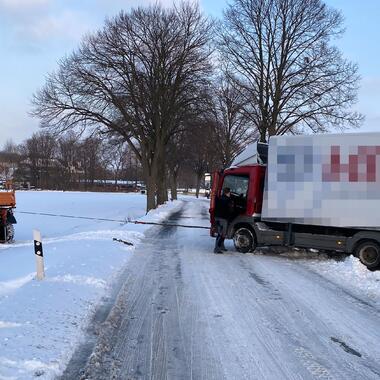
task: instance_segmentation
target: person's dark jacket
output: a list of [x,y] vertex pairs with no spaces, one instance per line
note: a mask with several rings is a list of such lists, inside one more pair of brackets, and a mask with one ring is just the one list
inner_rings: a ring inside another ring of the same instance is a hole
[[223,194],[221,197],[216,198],[215,213],[215,217],[221,218],[225,219],[229,221],[233,219],[235,213],[234,212],[234,205],[233,200],[229,197]]

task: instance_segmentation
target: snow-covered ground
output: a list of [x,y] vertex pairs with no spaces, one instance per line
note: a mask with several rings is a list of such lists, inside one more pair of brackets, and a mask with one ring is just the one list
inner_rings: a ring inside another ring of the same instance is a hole
[[380,308],[380,271],[372,272],[368,271],[366,267],[362,265],[358,259],[352,256],[348,256],[344,261],[324,260],[325,261],[315,260],[306,261],[305,264],[313,271],[319,274],[330,281],[349,290],[359,297],[361,296],[365,296]]
[[[148,226],[94,220],[74,219],[24,214],[19,212],[50,213],[119,220],[134,219],[158,221],[163,219],[182,202],[172,202],[151,212],[145,216],[145,196],[138,194],[110,193],[52,192],[32,192],[17,192],[17,209],[15,215],[17,219],[15,243],[7,245],[0,245],[0,379],[30,379],[36,376],[46,379],[53,377],[61,372],[83,334],[83,330],[93,313],[96,306],[107,293],[121,270],[133,254],[134,248],[113,240],[113,238],[121,239],[138,244]],[[40,229],[43,240],[46,279],[42,281],[35,280],[35,258],[32,241],[33,229]]]
[[[352,256],[339,255],[335,257],[329,257],[324,254],[320,254],[316,251],[312,252],[306,252],[303,250],[292,250],[294,251],[281,253],[282,260],[289,263],[296,262],[300,265],[305,267],[310,271],[346,290],[351,292],[359,297],[366,297],[380,308],[380,271],[372,272],[368,270],[364,265],[360,263],[359,259]],[[257,252],[267,256],[265,248]]]
[[[150,322],[141,330],[143,346],[150,352],[151,338],[161,340],[166,336],[170,344],[179,339],[184,344],[172,355],[181,374],[187,374],[189,364],[194,379],[198,373],[220,379],[265,378],[339,378],[332,375],[358,374],[362,370],[374,378],[380,353],[376,339],[380,300],[380,272],[370,272],[353,257],[338,261],[314,254],[311,258],[299,253],[276,255],[266,253],[244,255],[234,252],[230,240],[226,244],[230,251],[225,255],[212,255],[213,242],[207,231],[186,229],[155,229],[148,232],[148,239],[143,239],[149,227],[108,221],[60,218],[25,214],[20,212],[50,213],[120,220],[128,218],[155,221],[162,220],[175,211],[182,209],[177,220],[182,223],[207,225],[207,200],[184,197],[184,202],[173,202],[145,215],[145,196],[137,194],[58,192],[17,192],[16,241],[10,245],[0,245],[0,379],[51,379],[62,373],[74,350],[84,339],[86,325],[90,322],[96,308],[109,293],[126,267],[131,267],[129,281],[120,295],[143,300],[131,306],[146,308],[146,313],[128,309],[122,319],[126,321],[125,328],[142,326],[141,318],[157,318],[159,328],[167,329],[167,335],[148,330],[155,325]],[[35,281],[35,261],[31,231],[39,228],[43,236],[46,280]],[[131,363],[137,364],[139,351],[130,352]],[[135,243],[134,248],[115,241],[113,237]],[[121,336],[112,343],[123,348],[125,338]],[[347,345],[360,352],[362,356],[346,352]],[[159,351],[155,360],[165,354]],[[256,377],[249,377],[253,369]],[[191,330],[184,328],[190,324]]]
[[[213,243],[206,231],[176,228],[157,229],[138,249],[128,264],[126,281],[106,322],[101,328],[97,343],[83,372],[83,379],[199,379],[215,380],[342,379],[374,380],[380,378],[379,273],[370,272],[351,257],[341,262],[322,255],[313,254],[307,258],[301,251],[277,255],[264,252],[246,255],[235,252],[230,241],[226,245],[229,251],[222,255],[212,254]],[[187,198],[179,212],[170,217],[180,223],[207,224],[208,201]],[[79,365],[71,365],[72,373],[68,369],[63,379],[79,378],[74,370]]]

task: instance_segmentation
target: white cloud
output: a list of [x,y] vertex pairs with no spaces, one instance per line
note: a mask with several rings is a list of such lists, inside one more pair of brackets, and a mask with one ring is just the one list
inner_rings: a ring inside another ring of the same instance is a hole
[[[59,44],[63,41],[67,41],[71,44],[80,41],[82,36],[99,28],[106,17],[115,15],[122,9],[128,10],[132,6],[153,4],[157,0],[82,0],[82,3],[70,4],[72,1],[56,0],[0,0],[0,10],[4,10],[0,14],[0,23],[7,26],[11,39],[12,49],[13,47],[32,50],[36,50],[39,46],[47,48],[52,44]],[[166,6],[173,4],[173,0],[161,0],[160,3]],[[41,45],[44,41],[48,45]]]
[[155,4],[160,4],[165,7],[171,6],[175,3],[180,3],[180,0],[131,0],[127,1],[123,0],[95,0],[96,6],[109,12],[113,12],[121,10],[127,10],[131,8],[131,7],[144,6]]
[[0,8],[5,10],[14,11],[25,11],[31,9],[29,8],[42,7],[49,5],[51,2],[51,0],[0,0]]
[[92,26],[90,21],[85,14],[80,12],[68,11],[64,11],[56,14],[47,14],[42,17],[32,19],[29,23],[20,23],[15,27],[17,35],[26,37],[35,41],[50,40],[53,38],[61,38],[73,40],[79,40],[84,34],[92,29]]

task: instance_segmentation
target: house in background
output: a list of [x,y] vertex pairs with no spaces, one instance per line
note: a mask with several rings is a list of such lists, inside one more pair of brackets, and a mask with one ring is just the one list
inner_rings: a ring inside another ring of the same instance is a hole
[[4,152],[0,152],[0,181],[4,182],[6,181],[13,180],[14,176],[15,173],[19,165],[21,158],[19,154],[17,153]]

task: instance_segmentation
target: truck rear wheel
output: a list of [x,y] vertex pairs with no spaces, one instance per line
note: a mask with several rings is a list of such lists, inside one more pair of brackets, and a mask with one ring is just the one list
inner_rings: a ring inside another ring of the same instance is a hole
[[252,232],[247,228],[245,227],[241,227],[236,230],[234,234],[233,239],[234,245],[237,251],[243,253],[247,253],[254,250],[256,248],[256,244],[255,239]]
[[361,262],[363,264],[370,270],[375,270],[380,268],[380,245],[374,241],[369,240],[359,244],[355,251],[355,256],[357,256]]

